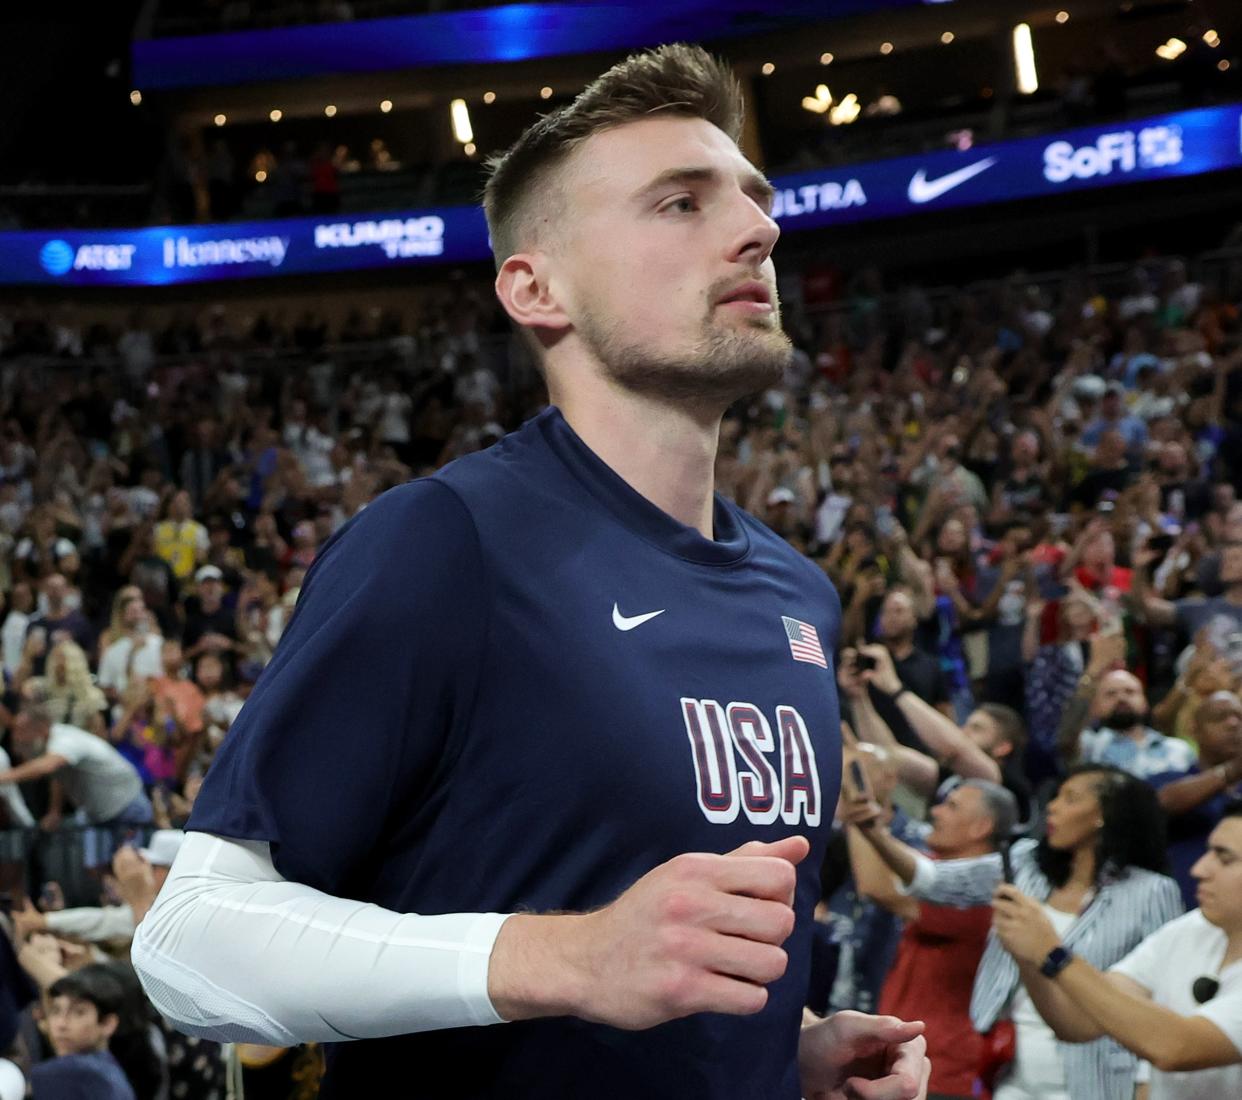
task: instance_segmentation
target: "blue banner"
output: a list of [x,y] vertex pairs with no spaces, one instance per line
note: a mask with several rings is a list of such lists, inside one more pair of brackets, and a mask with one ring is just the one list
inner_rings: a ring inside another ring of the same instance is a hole
[[953,150],[816,171],[776,179],[775,216],[785,230],[790,231],[1057,194],[1091,188],[1174,178],[1242,167],[1242,107],[1235,105],[1167,113],[1144,119],[980,146],[964,151]]
[[658,3],[625,4],[602,0],[548,0],[542,2],[348,22],[134,41],[132,52],[132,85],[142,91],[307,78],[333,73],[375,72],[428,66],[501,63],[547,57],[631,49],[675,41],[696,42],[759,35],[878,9],[911,6],[915,0],[784,0],[779,4],[757,4],[752,0],[662,0]]
[[[984,146],[777,177],[774,215],[785,233],[1123,184],[1168,179],[1242,167],[1242,107],[1234,105],[1179,112],[1121,125],[1087,128]],[[49,230],[0,233],[0,285],[145,286],[290,275],[341,273],[369,268],[485,262],[491,259],[485,221],[480,207],[445,207],[428,210],[123,230]]]
[[63,230],[0,233],[0,284],[57,284],[71,286],[146,286],[271,276],[337,273],[376,267],[480,262],[492,259],[482,207],[450,207],[419,211],[120,230]]

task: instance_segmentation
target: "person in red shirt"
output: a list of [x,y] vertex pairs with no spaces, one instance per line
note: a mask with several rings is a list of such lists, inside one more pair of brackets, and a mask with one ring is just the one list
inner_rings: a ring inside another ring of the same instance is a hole
[[[881,991],[878,1012],[900,1016],[911,1013],[925,1021],[928,1052],[932,1065],[928,1099],[972,1098],[983,1039],[971,1025],[969,1009],[976,973],[991,922],[991,906],[963,909],[921,902],[899,890],[896,880],[855,825],[849,825],[849,846],[852,868],[860,892],[905,919],[906,924],[893,965]],[[984,780],[966,779],[930,810],[934,826],[926,842],[935,859],[974,858],[993,852],[1009,840],[1018,819],[1017,803],[1008,789]]]

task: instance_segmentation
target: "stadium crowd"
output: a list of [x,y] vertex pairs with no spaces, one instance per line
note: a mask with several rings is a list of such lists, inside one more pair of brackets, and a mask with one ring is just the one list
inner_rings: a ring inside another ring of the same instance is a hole
[[[937,295],[909,286],[889,293],[874,270],[854,276],[838,308],[785,315],[796,349],[782,385],[733,410],[722,427],[716,485],[818,563],[836,584],[843,608],[835,665],[842,698],[846,777],[823,881],[809,1008],[878,1011],[926,1020],[936,1096],[1131,1098],[1149,1079],[1153,1097],[1242,1095],[1242,1072],[1190,1024],[1205,1015],[1241,1050],[1242,925],[1242,819],[1230,801],[1242,779],[1242,415],[1242,284],[1238,268],[1159,259],[1137,264],[1115,288],[1073,271],[1052,282],[1014,278]],[[125,960],[127,943],[170,866],[201,779],[292,614],[302,580],[327,539],[380,492],[493,442],[537,411],[544,399],[485,293],[465,286],[426,295],[405,315],[356,309],[331,331],[320,311],[242,317],[236,308],[92,322],[67,308],[0,308],[0,651],[5,677],[0,765],[0,881],[11,911],[0,944],[0,1042],[33,1083],[35,1100],[71,1095],[74,1080],[95,1080],[100,1098],[221,1098],[244,1075],[247,1096],[314,1096],[316,1051],[226,1050],[176,1034],[148,1007]],[[1067,1008],[1048,969],[1063,939],[1065,982],[1117,966],[1106,992]]]

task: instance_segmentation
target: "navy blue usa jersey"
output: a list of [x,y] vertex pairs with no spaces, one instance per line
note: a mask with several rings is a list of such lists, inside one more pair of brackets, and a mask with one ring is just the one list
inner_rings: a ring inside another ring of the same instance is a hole
[[626,484],[579,439],[554,408],[494,446],[382,495],[329,541],[310,571],[291,624],[208,774],[188,828],[267,843],[284,878],[406,914],[586,910],[609,903],[650,869],[684,851],[727,852],[748,841],[808,835],[813,851],[798,869],[797,928],[786,945],[791,963],[757,1016],[702,1014],[636,1033],[560,1017],[339,1044],[331,1052],[323,1096],[683,1098],[798,1100],[796,1045],[807,986],[812,911],[819,894],[818,871],[840,781],[839,717],[832,658],[840,617],[840,601],[821,570],[732,503],[716,497],[713,541],[671,518]]

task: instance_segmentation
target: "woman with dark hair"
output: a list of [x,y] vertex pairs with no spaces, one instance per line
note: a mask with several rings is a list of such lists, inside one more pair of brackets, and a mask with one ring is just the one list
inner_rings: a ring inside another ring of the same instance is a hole
[[[1148,784],[1118,769],[1093,763],[1072,769],[1047,807],[1044,837],[1015,842],[1008,856],[1011,879],[1018,889],[1040,903],[1068,948],[1103,970],[1119,961],[1147,935],[1183,912],[1178,886],[1167,874],[1164,820],[1155,792]],[[1109,1038],[1082,1045],[1060,1043],[1038,1014],[1021,983],[1017,965],[992,932],[976,975],[971,1007],[973,1025],[984,1034],[1013,1031],[1013,1061],[1002,1073],[994,1100],[1066,1100],[1090,1096],[1096,1100],[1132,1100],[1138,1059]],[[987,903],[1002,880],[1005,863],[1001,855],[935,862],[895,840],[877,823],[874,804],[860,800],[846,807],[844,817],[858,827],[915,897],[938,904],[966,907]],[[1054,968],[1059,960],[1050,958],[1044,966]]]

